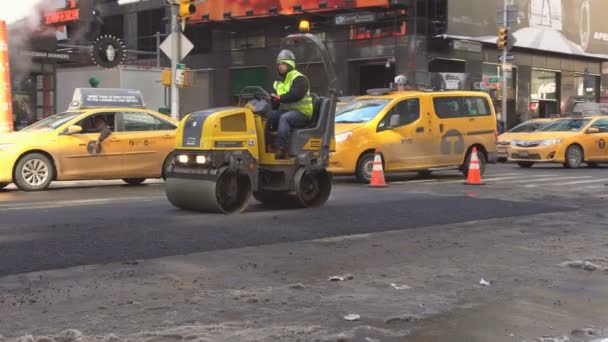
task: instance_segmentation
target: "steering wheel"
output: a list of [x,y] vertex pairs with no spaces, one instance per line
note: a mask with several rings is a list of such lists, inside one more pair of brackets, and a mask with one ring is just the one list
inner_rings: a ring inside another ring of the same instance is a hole
[[247,86],[241,90],[241,92],[239,95],[239,105],[243,104],[242,103],[242,99],[245,98],[251,99],[252,98],[258,100],[263,100],[267,102],[271,102],[271,97],[269,93],[263,88],[258,86]]

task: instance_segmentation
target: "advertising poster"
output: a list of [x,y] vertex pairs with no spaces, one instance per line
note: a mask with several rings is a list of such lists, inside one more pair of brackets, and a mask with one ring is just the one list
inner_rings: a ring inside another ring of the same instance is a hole
[[[579,55],[587,55],[602,58],[608,58],[608,21],[604,18],[608,10],[608,0],[513,0],[512,4],[517,6],[517,23],[511,25],[511,31],[516,39],[515,47],[520,47]],[[496,43],[498,29],[497,21],[499,14],[498,9],[502,8],[503,0],[468,1],[448,0],[448,34],[458,36],[464,36],[480,41],[491,43]]]
[[[294,5],[301,5],[303,11],[317,11],[330,10],[341,7],[355,7],[359,8],[368,7],[388,6],[388,0],[356,0],[352,1],[347,5],[347,0],[327,0],[327,8],[320,8],[318,0],[226,0],[224,1],[208,1],[202,4],[197,5],[197,11],[193,16],[193,21],[201,20],[201,15],[208,15],[210,20],[224,20],[224,13],[229,12],[232,17],[261,16],[266,16],[270,15],[270,9],[274,7],[279,14],[289,15],[294,13],[293,8]],[[253,11],[253,14],[247,14],[247,11]]]
[[466,73],[431,73],[431,85],[433,89],[442,90],[465,90],[466,87],[467,75]]

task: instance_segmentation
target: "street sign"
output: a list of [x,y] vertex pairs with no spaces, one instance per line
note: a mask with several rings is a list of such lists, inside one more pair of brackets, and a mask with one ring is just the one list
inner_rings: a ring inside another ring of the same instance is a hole
[[506,63],[502,66],[504,67],[504,71],[507,72],[511,72],[513,67],[513,65],[509,63]]
[[178,64],[176,66],[176,70],[175,79],[174,81],[176,85],[181,86],[183,86],[185,82],[185,74],[186,68],[185,64]]
[[[190,53],[194,46],[190,40],[181,33],[179,33],[180,39],[180,60],[186,57]],[[171,44],[172,39],[172,35],[176,33],[171,33],[164,41],[160,46],[160,48],[169,58],[173,59],[171,54],[172,42]]]
[[[506,57],[506,61],[511,61],[515,59],[515,56],[512,54],[507,54]],[[500,55],[499,54],[498,61],[503,62],[503,57],[504,56]]]

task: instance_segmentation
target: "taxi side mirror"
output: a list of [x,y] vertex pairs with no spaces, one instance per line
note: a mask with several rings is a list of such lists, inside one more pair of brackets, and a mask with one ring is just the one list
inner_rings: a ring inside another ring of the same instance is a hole
[[588,128],[586,132],[587,134],[591,134],[600,133],[600,129],[595,127],[592,127]]
[[73,125],[68,127],[67,132],[68,135],[75,134],[79,133],[83,131],[83,128],[81,126],[77,125]]

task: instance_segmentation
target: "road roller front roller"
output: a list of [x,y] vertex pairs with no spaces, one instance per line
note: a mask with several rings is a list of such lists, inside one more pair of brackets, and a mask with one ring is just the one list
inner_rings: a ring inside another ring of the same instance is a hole
[[216,108],[195,112],[187,115],[181,120],[178,128],[173,159],[167,166],[165,191],[168,199],[175,207],[186,210],[229,214],[241,212],[246,209],[251,197],[266,205],[276,207],[314,207],[324,205],[331,193],[332,176],[327,170],[330,153],[335,151],[334,125],[337,96],[334,64],[325,46],[319,38],[310,34],[294,34],[282,39],[282,47],[294,50],[301,48],[307,51],[314,50],[323,62],[328,80],[328,95],[324,97],[312,93],[314,110],[311,121],[305,126],[295,127],[290,134],[287,158],[276,159],[274,151],[267,151],[266,146],[273,142],[265,142],[264,129],[270,110],[270,95],[261,87],[245,87],[238,101],[247,98],[245,106]]

